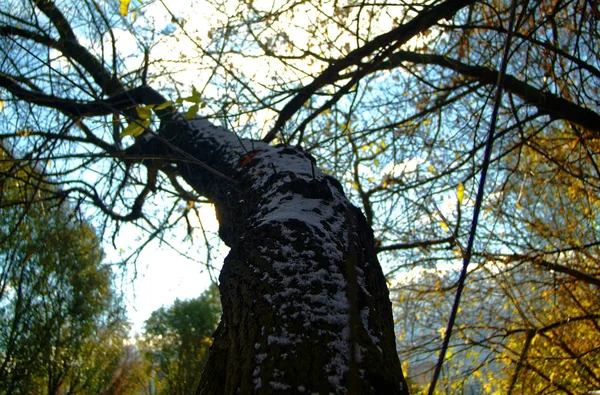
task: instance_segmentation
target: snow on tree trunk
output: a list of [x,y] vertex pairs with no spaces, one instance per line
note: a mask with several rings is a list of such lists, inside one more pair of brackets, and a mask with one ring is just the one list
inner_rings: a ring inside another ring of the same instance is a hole
[[[178,162],[180,174],[195,190],[211,199],[215,204],[220,225],[220,235],[231,250],[225,261],[220,277],[223,314],[197,394],[299,393],[314,394],[408,394],[396,351],[391,305],[386,284],[374,250],[372,232],[360,211],[349,203],[338,181],[319,170],[311,157],[300,149],[284,145],[271,146],[261,142],[238,138],[235,134],[199,118],[186,121],[179,116],[163,119],[160,135],[173,146],[181,148],[196,159],[184,158]],[[199,166],[197,160],[207,164],[212,170]]]

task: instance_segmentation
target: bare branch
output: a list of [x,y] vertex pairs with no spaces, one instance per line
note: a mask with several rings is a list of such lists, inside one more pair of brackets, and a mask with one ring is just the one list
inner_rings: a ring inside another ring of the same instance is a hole
[[567,274],[585,283],[591,284],[600,287],[600,278],[573,268],[559,264],[550,262],[538,256],[534,256],[518,254],[504,255],[504,263],[509,263],[517,261],[528,261],[537,266],[540,266],[546,269],[561,273]]
[[[101,100],[85,102],[62,98],[40,92],[36,92],[22,87],[12,79],[4,75],[0,75],[0,87],[4,88],[20,99],[33,104],[56,109],[69,116],[86,117],[105,115],[122,112],[138,104],[160,104],[167,101],[160,93],[149,87],[143,86],[117,95],[105,100]],[[171,113],[168,108],[158,114],[164,114]]]
[[[368,74],[382,61],[399,47],[418,34],[428,29],[441,19],[450,18],[461,9],[473,3],[473,0],[449,0],[420,13],[407,23],[379,36],[351,52],[345,57],[332,64],[312,82],[308,85],[298,90],[296,94],[283,108],[273,128],[262,140],[266,142],[272,141],[283,126],[304,104],[315,92],[327,85],[339,80],[340,75],[342,71],[352,66],[360,66],[361,68],[356,74],[358,80]],[[373,62],[363,63],[363,59],[378,54]]]
[[[526,103],[537,107],[541,112],[549,115],[555,119],[562,119],[579,125],[594,132],[600,132],[600,115],[593,111],[575,104],[565,99],[548,92],[544,92],[508,74],[504,82],[504,90],[517,96]],[[403,62],[410,62],[420,64],[433,64],[451,69],[465,76],[490,85],[496,84],[498,77],[498,71],[482,66],[472,66],[442,55],[422,54],[405,51],[400,51],[393,54],[386,62],[381,65],[382,70],[394,68]]]
[[49,19],[56,28],[61,38],[59,42],[62,46],[61,52],[78,63],[91,75],[102,90],[103,94],[110,96],[123,91],[124,87],[116,76],[111,74],[108,70],[104,68],[103,64],[84,47],[80,45],[69,23],[61,12],[51,0],[38,0],[35,4]]

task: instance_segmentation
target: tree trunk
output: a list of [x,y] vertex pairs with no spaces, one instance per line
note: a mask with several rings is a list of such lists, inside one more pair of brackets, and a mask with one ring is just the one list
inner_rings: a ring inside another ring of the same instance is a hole
[[220,279],[223,314],[197,394],[295,393],[342,394],[409,394],[396,352],[391,305],[385,280],[375,253],[372,231],[360,211],[349,203],[338,181],[318,170],[310,155],[297,148],[284,145],[271,146],[261,142],[243,139],[202,119],[184,120],[177,115],[163,118],[159,136],[139,145],[144,152],[153,152],[159,147],[177,147],[170,155],[176,158],[180,174],[195,190],[211,199],[215,204],[220,225],[220,235],[231,250],[225,260]]

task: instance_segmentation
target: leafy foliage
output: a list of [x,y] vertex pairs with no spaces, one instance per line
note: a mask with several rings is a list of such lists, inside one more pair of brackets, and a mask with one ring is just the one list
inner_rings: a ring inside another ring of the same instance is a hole
[[2,196],[0,203],[0,394],[52,394],[67,393],[80,394],[99,393],[111,385],[115,369],[123,355],[123,342],[128,332],[122,304],[112,288],[112,276],[110,267],[102,263],[103,255],[96,234],[89,224],[76,218],[77,210],[66,204],[53,205],[45,202],[45,188],[52,188],[34,170],[11,159],[7,152],[3,152],[1,184]]
[[208,350],[212,342],[212,334],[216,328],[221,313],[217,290],[214,286],[198,298],[184,301],[176,300],[172,306],[155,310],[145,324],[145,330],[142,343],[142,348],[151,363],[151,368],[154,373],[154,385],[158,394],[176,394],[180,395],[195,394],[198,383],[208,355]]

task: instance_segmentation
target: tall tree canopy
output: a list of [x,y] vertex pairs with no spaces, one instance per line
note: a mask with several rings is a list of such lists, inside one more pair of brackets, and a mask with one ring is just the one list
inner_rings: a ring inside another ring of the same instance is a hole
[[77,210],[64,203],[48,201],[46,190],[55,187],[42,181],[40,175],[26,163],[15,160],[6,151],[0,151],[0,188],[1,192],[0,205],[0,394],[79,394],[100,393],[111,387],[116,369],[123,355],[123,342],[128,334],[123,305],[112,287],[112,274],[110,266],[102,264],[103,254],[99,241],[89,224],[77,217]]
[[[441,348],[440,332],[455,360],[473,361],[473,366],[444,374],[444,383],[475,372],[485,373],[489,362],[511,364],[501,388],[510,393],[537,391],[576,393],[600,387],[597,341],[569,342],[561,333],[585,331],[585,338],[597,339],[599,279],[597,218],[599,178],[598,156],[600,60],[598,50],[599,4],[588,0],[383,2],[345,1],[189,1],[190,8],[158,2],[101,2],[92,0],[12,1],[0,5],[2,138],[23,160],[42,165],[63,187],[55,196],[96,211],[105,235],[118,243],[121,224],[128,221],[147,231],[150,237],[169,235],[179,222],[194,228],[194,204],[207,199],[217,206],[222,240],[232,248],[219,277],[224,311],[201,387],[205,394],[215,390],[268,393],[277,391],[399,393],[406,390],[395,352],[390,303],[378,260],[397,288],[401,356],[407,362],[416,354],[429,362]],[[551,357],[578,371],[576,378],[549,374]],[[441,310],[413,311],[417,301],[436,301]],[[364,217],[349,204],[346,195],[363,209]],[[417,335],[403,337],[409,322]],[[446,325],[449,315],[456,317],[455,325]],[[484,357],[467,357],[472,350]]]
[[145,331],[140,343],[146,357],[151,363],[151,368],[155,373],[153,379],[156,394],[175,395],[182,395],[195,394],[199,380],[207,359],[209,348],[212,342],[212,334],[216,328],[220,314],[220,305],[218,299],[218,290],[214,287],[209,291],[197,298],[183,301],[177,300],[167,308],[163,307],[153,312],[149,319],[145,321]]

